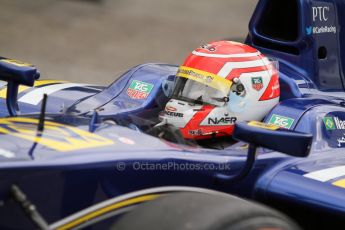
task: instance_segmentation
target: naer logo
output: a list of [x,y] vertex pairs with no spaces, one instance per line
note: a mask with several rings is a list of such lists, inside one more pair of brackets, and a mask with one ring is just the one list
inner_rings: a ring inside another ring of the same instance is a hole
[[216,117],[214,118],[208,118],[208,124],[212,124],[216,125],[223,124],[221,125],[234,124],[237,120],[237,118],[235,117],[222,117],[220,118]]
[[274,114],[273,114],[268,123],[269,124],[273,124],[283,128],[290,129],[293,123],[294,123],[294,119],[287,117],[282,116]]

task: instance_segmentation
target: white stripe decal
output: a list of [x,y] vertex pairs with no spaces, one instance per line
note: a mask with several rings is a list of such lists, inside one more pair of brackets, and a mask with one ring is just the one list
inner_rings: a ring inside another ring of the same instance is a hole
[[62,84],[57,84],[46,86],[32,90],[32,91],[27,93],[21,97],[18,101],[34,105],[38,105],[41,101],[43,99],[43,95],[45,94],[49,95],[55,92],[68,88],[84,86],[84,84],[69,83],[66,83]]
[[257,56],[261,54],[260,52],[250,53],[231,54],[215,54],[203,53],[195,51],[193,51],[192,54],[199,56],[209,57],[218,58],[234,58],[249,57],[253,57]]
[[226,78],[233,69],[241,69],[246,68],[263,66],[269,64],[269,61],[266,59],[258,59],[260,60],[241,62],[227,62],[218,73],[217,75],[222,77],[225,78]]
[[305,177],[319,181],[324,182],[340,177],[345,175],[345,166],[336,166],[338,167],[334,167],[326,169],[320,170],[305,174],[304,177]]

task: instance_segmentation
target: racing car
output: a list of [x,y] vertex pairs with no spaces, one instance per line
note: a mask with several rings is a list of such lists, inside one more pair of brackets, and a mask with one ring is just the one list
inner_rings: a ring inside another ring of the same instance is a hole
[[[340,28],[345,21],[342,13],[345,9],[344,1],[338,0],[318,1],[296,0],[281,1],[260,0],[253,14],[245,43],[278,62],[280,93],[279,103],[269,110],[261,121],[236,121],[232,135],[234,141],[224,140],[220,146],[186,140],[177,130],[170,126],[157,126],[162,120],[162,111],[168,112],[177,117],[182,117],[171,106],[166,109],[177,81],[179,67],[175,65],[150,63],[139,65],[122,74],[109,87],[87,84],[79,84],[56,80],[39,80],[40,74],[36,67],[30,64],[6,58],[0,59],[0,222],[0,229],[85,229],[132,229],[136,228],[155,229],[298,229],[298,225],[305,229],[341,229],[345,221],[345,161],[343,148],[345,144],[344,48],[340,42],[344,35]],[[253,82],[253,88],[261,89],[261,80]],[[188,133],[192,135],[200,134],[198,130]],[[222,102],[227,103],[228,98],[224,97]],[[199,98],[193,103],[201,103]]]

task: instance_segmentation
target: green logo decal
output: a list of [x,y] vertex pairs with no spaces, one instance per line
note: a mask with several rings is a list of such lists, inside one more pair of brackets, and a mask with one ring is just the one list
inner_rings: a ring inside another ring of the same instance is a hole
[[326,130],[335,130],[336,128],[336,126],[332,117],[324,117],[323,119],[324,125],[325,123]]
[[134,99],[145,99],[149,95],[155,85],[144,82],[136,80],[133,80],[127,90],[127,95],[130,97]]
[[287,117],[282,116],[274,114],[273,114],[268,123],[271,124],[273,124],[283,128],[290,129],[294,122],[294,119]]
[[252,77],[252,85],[253,89],[254,89],[258,91],[260,91],[263,87],[263,81],[262,77]]

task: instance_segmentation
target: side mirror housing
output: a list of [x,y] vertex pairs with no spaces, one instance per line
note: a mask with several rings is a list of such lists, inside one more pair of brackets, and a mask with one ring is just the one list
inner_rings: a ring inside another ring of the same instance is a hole
[[39,79],[40,75],[36,67],[30,64],[6,58],[0,57],[0,80],[8,82],[7,87],[6,102],[8,111],[11,116],[16,116],[19,111],[17,100],[18,93],[18,89],[19,85],[32,86],[34,85],[35,80]]
[[297,157],[305,157],[309,155],[311,148],[313,137],[311,134],[296,132],[281,128],[277,126],[255,121],[247,122],[240,122],[236,123],[234,131],[233,136],[236,140],[243,141],[253,145],[263,147],[289,155]]
[[2,58],[0,58],[0,80],[8,82],[12,82],[18,84],[29,86],[33,86],[36,79],[37,80],[38,79],[40,75],[36,67],[28,63],[26,63],[10,59]]

